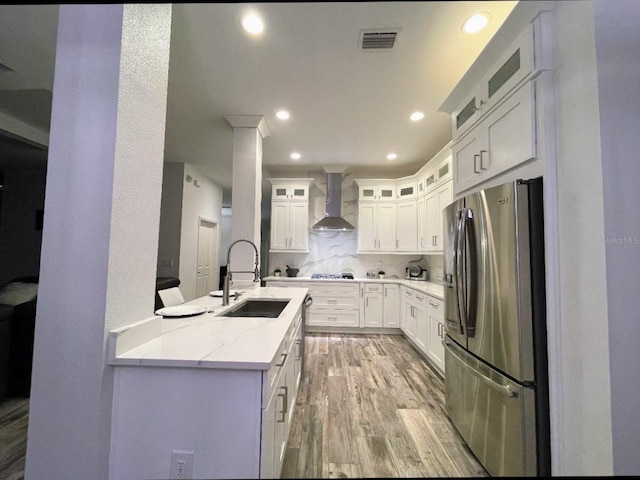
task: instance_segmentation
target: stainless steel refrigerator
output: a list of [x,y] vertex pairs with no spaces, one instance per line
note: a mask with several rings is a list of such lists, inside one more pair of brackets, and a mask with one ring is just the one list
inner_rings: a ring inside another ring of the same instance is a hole
[[445,280],[445,391],[446,411],[470,449],[492,476],[550,476],[549,422],[545,300],[542,178],[508,183],[474,193],[455,201],[444,210],[445,243],[443,253]]

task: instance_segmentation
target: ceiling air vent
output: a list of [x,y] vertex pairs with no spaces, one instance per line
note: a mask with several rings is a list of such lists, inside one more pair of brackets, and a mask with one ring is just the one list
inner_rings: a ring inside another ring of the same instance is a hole
[[395,44],[399,29],[383,29],[379,30],[365,30],[361,31],[360,40],[360,50],[388,50],[393,48]]

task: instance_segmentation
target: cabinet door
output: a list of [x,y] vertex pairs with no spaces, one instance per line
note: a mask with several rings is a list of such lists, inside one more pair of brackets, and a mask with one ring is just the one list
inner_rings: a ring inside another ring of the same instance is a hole
[[436,192],[438,207],[436,216],[435,227],[432,234],[435,235],[435,246],[437,251],[443,251],[444,240],[443,233],[443,220],[444,222],[443,213],[443,209],[447,207],[453,200],[453,194],[452,181],[448,181],[441,185]]
[[383,327],[383,296],[379,293],[364,293],[364,327]]
[[444,364],[445,360],[444,347],[442,343],[444,336],[444,302],[439,299],[428,297],[427,313],[429,329],[428,334],[427,355],[440,370],[444,373]]
[[418,347],[425,353],[427,353],[427,337],[428,333],[427,320],[427,311],[425,306],[416,303],[414,306],[414,340]]
[[399,292],[399,286],[394,284],[384,284],[383,299],[383,327],[399,327],[400,323],[399,321],[400,317]]
[[[425,199],[426,207],[426,215],[427,219],[426,226],[426,251],[437,251],[436,238],[438,234],[438,220],[439,214],[438,210],[439,206],[438,197],[438,189],[428,194]],[[440,231],[441,233],[442,227],[441,226]]]
[[286,202],[272,202],[271,223],[271,250],[283,250],[287,249],[289,240],[288,239],[289,209],[289,204]]
[[480,160],[480,152],[485,149],[482,125],[479,125],[453,147],[452,163],[453,161],[454,192],[458,193],[476,184],[479,180],[479,175],[481,171],[479,166]]
[[308,202],[292,202],[289,204],[290,214],[289,227],[290,231],[289,250],[308,250]]
[[444,373],[444,347],[442,343],[443,337],[443,322],[429,310],[428,313],[428,332],[427,336],[428,340],[427,351],[427,355],[438,368]]
[[417,221],[417,200],[410,200],[397,203],[397,225],[396,230],[399,234],[397,236],[397,251],[408,251],[413,252],[417,251],[417,238],[418,234]]
[[377,203],[360,203],[358,209],[358,251],[365,252],[370,252],[375,250],[378,242],[375,229],[377,213]]
[[378,203],[377,225],[378,251],[396,251],[396,203]]
[[415,198],[417,197],[417,180],[409,180],[409,181],[398,183],[396,187],[396,194],[398,200],[405,200]]
[[427,251],[427,232],[428,212],[426,206],[426,197],[423,196],[417,200],[417,251],[424,252],[422,251]]
[[506,100],[481,123],[486,133],[486,149],[488,153],[481,156],[480,171],[488,171],[491,177],[521,163],[536,157],[535,127],[533,103],[533,82],[528,82],[512,96]]

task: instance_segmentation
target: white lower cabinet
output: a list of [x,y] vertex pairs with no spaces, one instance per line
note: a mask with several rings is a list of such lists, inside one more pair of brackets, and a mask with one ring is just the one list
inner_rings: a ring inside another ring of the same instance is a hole
[[444,332],[443,301],[408,287],[401,286],[401,328],[406,337],[421,351],[440,372],[444,375],[444,348],[442,344]]
[[383,309],[382,307],[383,315],[383,327],[394,328],[398,328],[400,325],[400,306],[399,302],[400,288],[398,284],[383,284]]
[[363,321],[362,323],[364,327],[383,327],[383,305],[384,301],[383,292],[383,285],[377,283],[375,284],[363,284],[362,289],[364,289],[361,310],[363,313],[362,317]]
[[192,478],[279,478],[299,384],[302,311],[300,307],[268,369],[249,369],[184,367],[168,368],[132,365],[118,366],[114,369],[113,414],[111,421],[111,438],[108,480],[148,478],[168,478],[172,450],[192,451],[194,455]]
[[427,355],[435,366],[442,372],[444,372],[444,348],[443,344],[444,334],[444,317],[443,313],[444,305],[443,301],[429,296],[427,310],[428,332]]
[[309,293],[313,300],[312,305],[307,309],[306,326],[313,327],[313,326],[326,327],[336,326],[341,327],[360,327],[360,300],[363,296],[358,282],[324,282],[310,281],[300,283],[305,287],[309,289]]
[[279,478],[285,453],[300,380],[300,341],[302,333],[301,318],[294,322],[293,332],[287,334],[280,351],[276,356],[272,366],[266,374],[268,387],[268,401],[263,413],[260,478]]

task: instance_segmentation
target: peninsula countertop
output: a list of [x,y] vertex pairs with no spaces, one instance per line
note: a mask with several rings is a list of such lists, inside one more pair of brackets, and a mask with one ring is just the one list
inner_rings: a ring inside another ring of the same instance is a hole
[[[126,365],[134,366],[208,368],[268,370],[287,331],[294,321],[307,293],[307,288],[262,287],[245,289],[238,300],[231,300],[229,306],[222,306],[222,298],[207,295],[183,304],[207,307],[207,313],[189,317],[173,318],[154,316],[137,323],[111,331],[108,337],[108,364],[116,366]],[[286,300],[290,301],[278,318],[232,317],[218,316],[248,298],[264,298]],[[244,290],[239,286],[238,291]]]
[[272,281],[285,282],[329,282],[338,284],[343,282],[346,283],[389,283],[403,285],[440,299],[444,299],[444,285],[441,283],[429,281],[413,280],[387,277],[381,278],[361,278],[357,277],[353,279],[316,279],[308,276],[304,277],[272,276],[264,277],[263,280],[268,282]]

